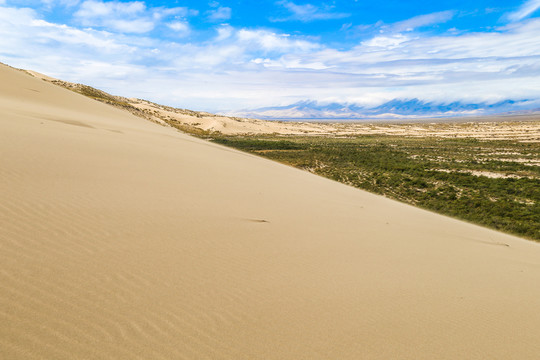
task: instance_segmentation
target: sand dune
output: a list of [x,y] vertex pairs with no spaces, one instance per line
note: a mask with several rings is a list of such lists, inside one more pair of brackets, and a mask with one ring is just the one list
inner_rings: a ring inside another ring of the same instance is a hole
[[498,359],[539,359],[540,349],[540,245],[421,210],[247,154],[211,144],[146,121],[5,66],[0,67],[0,359]]

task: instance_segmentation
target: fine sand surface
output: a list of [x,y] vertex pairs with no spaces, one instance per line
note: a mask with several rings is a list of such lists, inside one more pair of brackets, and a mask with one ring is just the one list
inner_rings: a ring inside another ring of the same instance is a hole
[[427,212],[269,161],[199,140],[134,116],[2,65],[0,69],[0,359],[307,359],[538,359],[540,355],[540,244],[521,239]]

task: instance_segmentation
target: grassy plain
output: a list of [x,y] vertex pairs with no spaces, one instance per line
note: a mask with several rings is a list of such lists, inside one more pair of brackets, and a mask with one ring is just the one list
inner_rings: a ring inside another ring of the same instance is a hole
[[469,138],[448,138],[369,135],[342,137],[315,136],[287,136],[265,135],[233,136],[213,135],[212,141],[281,162],[362,189],[423,208],[531,239],[540,241],[540,144],[512,141],[492,141]]

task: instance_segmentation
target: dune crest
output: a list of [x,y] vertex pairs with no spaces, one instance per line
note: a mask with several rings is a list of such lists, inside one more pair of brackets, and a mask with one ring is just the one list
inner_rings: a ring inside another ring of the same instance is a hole
[[461,359],[537,359],[540,352],[540,248],[538,244],[424,211],[266,160],[203,141],[147,121],[0,64],[0,296],[0,359]]

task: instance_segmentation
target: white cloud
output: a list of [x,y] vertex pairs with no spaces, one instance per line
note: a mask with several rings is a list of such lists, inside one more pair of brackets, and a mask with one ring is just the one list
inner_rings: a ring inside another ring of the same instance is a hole
[[95,0],[86,0],[80,6],[79,10],[75,12],[74,16],[83,26],[94,26],[108,28],[112,30],[129,33],[145,33],[153,30],[155,24],[151,17],[146,16],[146,6],[144,2],[137,1],[124,3],[116,1],[106,2]]
[[179,18],[183,18],[191,16],[196,16],[200,13],[196,10],[187,8],[188,7],[184,7],[164,8],[161,7],[157,8],[150,8],[153,13],[153,18],[158,20],[166,17],[173,16]]
[[[162,23],[167,18],[181,19],[189,16],[195,16],[199,12],[183,7],[165,8],[161,7],[153,8],[148,8],[145,3],[141,1],[123,2],[117,1],[85,0],[80,4],[79,8],[73,15],[74,19],[81,25],[86,26],[102,28],[123,33],[136,33],[140,34],[149,32]],[[176,29],[183,34],[187,33],[187,27],[180,28],[185,21],[174,20],[166,24],[170,28]]]
[[514,12],[507,14],[506,17],[511,21],[518,21],[523,19],[529,16],[540,8],[540,0],[527,0],[519,9]]
[[248,44],[250,49],[253,49],[253,44],[257,48],[263,51],[293,52],[297,51],[302,52],[313,50],[320,47],[320,45],[307,41],[298,39],[292,39],[288,36],[283,34],[278,34],[264,30],[252,30],[242,29],[237,32],[237,39],[242,43]]
[[230,38],[233,34],[234,33],[234,29],[231,26],[227,25],[221,25],[217,30],[218,33],[216,38],[215,39],[216,42],[220,42]]
[[[184,42],[181,38],[190,27],[182,16],[190,16],[190,10],[174,10],[176,15],[171,15],[165,9],[143,7],[128,2],[132,7],[122,9],[127,15],[125,21],[141,19],[165,26],[181,35],[168,41],[137,33],[115,30],[122,25],[115,24],[114,31],[77,27],[45,21],[35,10],[2,6],[0,13],[0,60],[13,66],[31,69],[70,81],[86,83],[120,95],[144,98],[170,105],[210,111],[259,107],[290,103],[303,99],[345,101],[374,105],[395,98],[417,98],[425,100],[497,101],[503,99],[540,99],[540,20],[535,18],[494,29],[488,33],[461,33],[434,36],[420,30],[409,32],[383,33],[347,49],[336,49],[312,39],[261,29],[242,29],[227,25],[216,26],[214,35],[203,42]],[[108,19],[123,20],[115,14],[121,10],[97,7],[93,10]],[[415,19],[408,27],[429,23],[439,17]]]
[[101,52],[105,54],[118,51],[125,52],[129,52],[131,48],[129,45],[116,41],[109,33],[91,30],[82,30],[67,26],[51,23],[38,18],[36,12],[30,9],[25,9],[3,8],[0,14],[0,35],[3,52],[15,56],[17,52],[21,52],[21,57],[26,57],[30,54],[41,53],[42,50],[44,54],[51,53],[59,54],[63,51],[69,52],[68,48],[73,45],[91,51]]
[[444,11],[423,15],[417,16],[400,22],[394,23],[392,27],[392,30],[400,32],[401,31],[411,31],[418,28],[430,25],[444,23],[450,20],[454,17],[454,11]]
[[[410,32],[423,27],[441,24],[450,21],[455,15],[455,11],[449,10],[448,11],[444,11],[416,16],[405,20],[390,24],[386,24],[380,20],[374,24],[366,25],[358,25],[353,28],[360,33],[368,33],[376,31],[380,33],[395,33]],[[351,26],[347,26],[342,30],[347,30],[348,28],[352,28],[352,24]]]
[[69,7],[73,7],[79,4],[81,0],[41,0],[41,1],[46,7],[51,8],[56,5],[59,5]]
[[[540,98],[540,19],[499,29],[491,33],[476,33],[453,36],[419,36],[411,37],[401,34],[374,37],[347,51],[340,51],[329,48],[312,49],[309,53],[288,53],[277,59],[259,58],[254,62],[273,71],[289,74],[289,85],[281,84],[283,97],[303,98],[295,96],[304,91],[304,98],[323,100],[330,98],[351,99],[351,94],[356,94],[356,102],[366,103],[363,98],[374,100],[373,93],[377,93],[377,99],[382,102],[397,97],[416,97],[427,100],[446,101],[470,100],[475,101],[495,101],[506,99]],[[294,76],[301,76],[313,90],[303,90],[293,80]],[[291,87],[295,83],[294,91],[287,92]]]
[[232,14],[232,12],[231,8],[227,7],[218,7],[217,9],[208,11],[208,19],[211,21],[225,21],[230,19]]
[[109,27],[120,32],[129,33],[145,33],[150,31],[154,29],[154,23],[145,19],[134,19],[130,20],[116,19],[112,19],[107,22],[108,27]]
[[188,23],[187,22],[179,21],[174,21],[167,24],[167,25],[171,30],[175,31],[176,35],[181,36],[187,36],[190,32],[190,28]]
[[395,48],[399,46],[404,42],[410,40],[408,37],[402,34],[397,34],[392,36],[377,36],[370,39],[366,41],[362,42],[362,45],[368,48],[378,48],[388,50]]
[[293,20],[305,22],[309,22],[317,20],[323,20],[338,19],[345,18],[350,16],[350,14],[333,12],[330,7],[321,8],[317,6],[310,4],[298,5],[290,1],[282,0],[275,3],[282,6],[290,12],[289,16],[282,18],[272,18],[271,21],[279,22]]
[[81,5],[79,10],[75,14],[75,16],[85,19],[93,19],[98,17],[119,16],[130,16],[137,15],[145,11],[146,7],[145,3],[140,1],[128,2],[125,3],[116,1],[106,2],[91,0],[86,0]]

